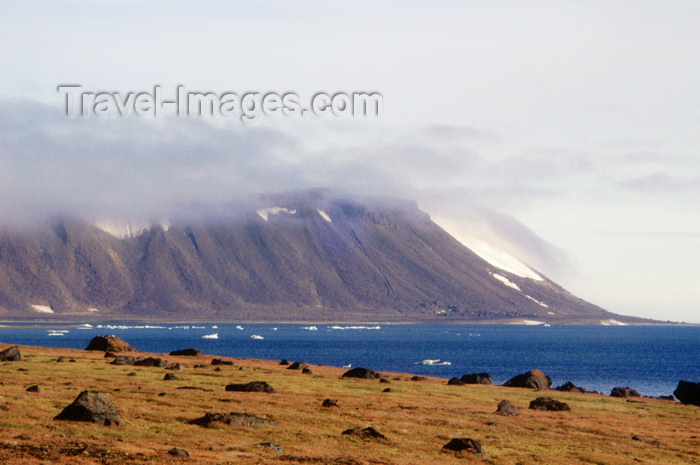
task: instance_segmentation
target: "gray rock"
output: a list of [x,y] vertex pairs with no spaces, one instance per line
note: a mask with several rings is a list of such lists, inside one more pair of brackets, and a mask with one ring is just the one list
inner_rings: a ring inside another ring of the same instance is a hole
[[473,454],[480,457],[484,456],[483,448],[480,442],[469,438],[453,438],[446,444],[441,449],[459,452],[465,451]]
[[9,362],[22,361],[22,356],[20,350],[18,346],[13,346],[1,351],[0,352],[0,361]]
[[503,400],[498,404],[496,413],[506,416],[514,416],[519,414],[519,409],[511,402],[507,400]]
[[570,408],[568,404],[549,398],[540,397],[530,402],[529,409],[545,411],[570,411]]
[[83,391],[78,396],[69,406],[65,407],[61,413],[54,418],[54,420],[79,421],[92,422],[101,425],[109,426],[112,425],[119,425],[121,421],[120,415],[116,407],[108,397],[102,393],[95,391]]

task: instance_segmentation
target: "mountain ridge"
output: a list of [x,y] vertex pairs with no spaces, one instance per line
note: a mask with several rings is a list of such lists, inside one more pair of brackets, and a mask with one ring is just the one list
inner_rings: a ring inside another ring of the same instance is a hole
[[0,233],[0,319],[9,320],[265,321],[424,322],[510,322],[520,320],[532,323],[642,323],[649,320],[613,314],[574,296],[535,270],[540,280],[522,276],[497,267],[480,257],[432,222],[428,214],[419,210],[415,202],[381,198],[350,199],[323,192],[262,195],[255,204],[205,213],[197,220],[154,221],[150,227],[116,228],[110,232],[79,218],[58,218],[43,227],[27,231],[4,231]]

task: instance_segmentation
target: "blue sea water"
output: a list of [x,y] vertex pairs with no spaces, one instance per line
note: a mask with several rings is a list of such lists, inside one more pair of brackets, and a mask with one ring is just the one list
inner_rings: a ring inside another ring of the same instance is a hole
[[[160,353],[190,347],[201,349],[207,354],[246,358],[299,361],[322,365],[364,367],[376,370],[420,374],[447,378],[475,372],[491,372],[495,383],[501,384],[514,375],[538,368],[552,377],[554,386],[570,381],[588,389],[608,393],[615,386],[631,386],[645,395],[670,395],[680,379],[700,382],[700,327],[682,326],[555,326],[487,325],[378,325],[356,326],[320,324],[312,325],[290,324],[229,324],[207,325],[113,323],[100,325],[36,326],[15,323],[0,328],[1,343],[84,349],[93,337],[100,334],[115,334],[140,350]],[[218,339],[202,338],[217,333]]]

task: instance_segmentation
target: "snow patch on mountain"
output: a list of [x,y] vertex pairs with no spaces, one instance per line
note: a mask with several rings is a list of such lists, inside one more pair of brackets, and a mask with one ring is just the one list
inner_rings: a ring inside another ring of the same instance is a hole
[[531,279],[537,281],[545,281],[542,277],[529,267],[514,257],[502,251],[497,249],[482,241],[471,238],[467,238],[462,242],[473,252],[481,258],[494,266],[518,276]]
[[539,325],[543,325],[546,323],[545,322],[534,320],[517,320],[515,321],[510,324],[523,325],[532,326]]
[[93,222],[93,225],[102,231],[118,239],[128,239],[136,237],[149,230],[155,225],[160,226],[163,230],[167,232],[171,226],[170,222],[166,220],[159,221],[153,224],[145,223],[120,222],[107,220],[99,220]]
[[40,305],[34,304],[36,305],[31,305],[33,309],[37,312],[42,313],[46,313],[50,314],[54,313],[54,311],[50,306],[44,305]]
[[501,282],[505,285],[519,291],[521,291],[520,287],[515,283],[514,283],[504,276],[498,274],[492,273],[490,274],[496,279]]
[[148,229],[149,225],[145,224],[141,224],[121,223],[113,221],[101,220],[103,221],[96,221],[93,223],[95,227],[112,236],[119,239],[126,239],[136,237]]
[[271,214],[272,215],[276,215],[282,213],[286,213],[292,215],[296,214],[296,210],[291,210],[286,208],[280,207],[269,207],[265,208],[255,211],[263,220],[268,221]]
[[329,215],[324,211],[320,209],[317,209],[317,211],[322,218],[329,223],[333,222],[332,221]]
[[626,326],[627,324],[614,319],[608,319],[606,320],[601,320],[600,324],[606,326]]
[[[549,308],[550,307],[546,304],[528,295],[526,295],[527,298],[533,301],[539,305],[545,308]],[[551,312],[547,312],[551,314],[553,313]]]

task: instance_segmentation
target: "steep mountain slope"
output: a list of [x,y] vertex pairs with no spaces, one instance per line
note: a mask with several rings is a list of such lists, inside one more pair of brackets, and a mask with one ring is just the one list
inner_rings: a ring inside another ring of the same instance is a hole
[[497,321],[519,319],[552,322],[638,321],[610,313],[577,298],[533,270],[526,275],[501,269],[481,258],[441,229],[412,203],[393,200],[350,200],[305,193],[261,198],[259,205],[244,213],[217,212],[203,219],[159,224],[145,228],[110,228],[75,219],[58,219],[43,227],[20,231],[7,230],[0,234],[0,318],[8,320],[53,319],[78,319],[320,321]]

